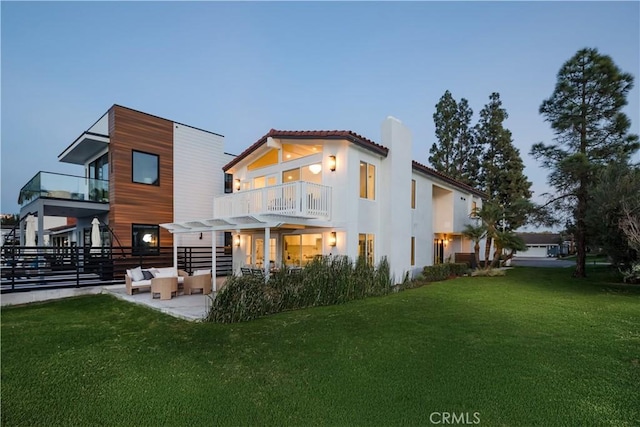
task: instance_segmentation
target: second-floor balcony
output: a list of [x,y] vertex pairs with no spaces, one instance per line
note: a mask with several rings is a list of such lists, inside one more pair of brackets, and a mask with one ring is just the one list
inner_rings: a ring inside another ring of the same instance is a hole
[[85,201],[101,203],[109,203],[109,181],[69,175],[46,172],[38,172],[20,191],[18,200],[18,204],[22,207],[37,199],[42,198],[58,199],[78,201]]
[[238,192],[220,197],[214,198],[214,214],[216,218],[228,218],[258,215],[279,215],[310,219],[331,219],[331,187],[303,181],[297,181],[291,183]]

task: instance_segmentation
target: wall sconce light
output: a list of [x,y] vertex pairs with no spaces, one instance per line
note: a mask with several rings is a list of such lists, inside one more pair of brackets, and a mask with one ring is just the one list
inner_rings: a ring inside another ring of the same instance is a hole
[[329,245],[333,247],[335,247],[337,243],[337,239],[336,232],[331,232],[329,238]]
[[334,172],[336,169],[336,156],[332,155],[331,154],[328,158],[328,166],[330,170],[330,171]]
[[241,183],[240,179],[235,179],[234,182],[234,187],[236,191],[239,191],[241,187]]
[[234,244],[236,247],[240,247],[241,241],[240,235],[236,235],[234,239]]

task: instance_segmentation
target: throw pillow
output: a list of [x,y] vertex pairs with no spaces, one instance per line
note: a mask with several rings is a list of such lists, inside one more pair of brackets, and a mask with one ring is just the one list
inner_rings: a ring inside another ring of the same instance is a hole
[[146,270],[144,270],[142,271],[144,279],[145,280],[149,280],[153,279],[154,276],[153,275],[150,271]]
[[143,275],[141,267],[137,267],[131,270],[131,277],[134,282],[144,280],[144,275]]

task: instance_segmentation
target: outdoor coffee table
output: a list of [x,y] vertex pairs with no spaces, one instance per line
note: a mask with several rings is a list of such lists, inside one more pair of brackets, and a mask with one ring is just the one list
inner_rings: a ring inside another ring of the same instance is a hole
[[151,279],[151,290],[152,298],[155,298],[155,294],[159,294],[161,300],[167,300],[171,299],[173,294],[177,295],[178,285],[178,281],[177,277],[160,277]]

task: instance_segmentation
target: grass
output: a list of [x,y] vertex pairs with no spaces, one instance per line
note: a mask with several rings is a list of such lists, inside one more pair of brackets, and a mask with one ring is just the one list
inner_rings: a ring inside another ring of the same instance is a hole
[[568,269],[515,268],[504,277],[464,277],[390,295],[333,306],[282,313],[247,323],[227,325],[185,322],[105,295],[85,297],[2,310],[2,424],[7,425],[381,425],[429,425],[431,412],[478,413],[482,425],[640,425],[640,294],[634,288],[608,286],[605,270],[593,267],[588,281],[572,280]]

